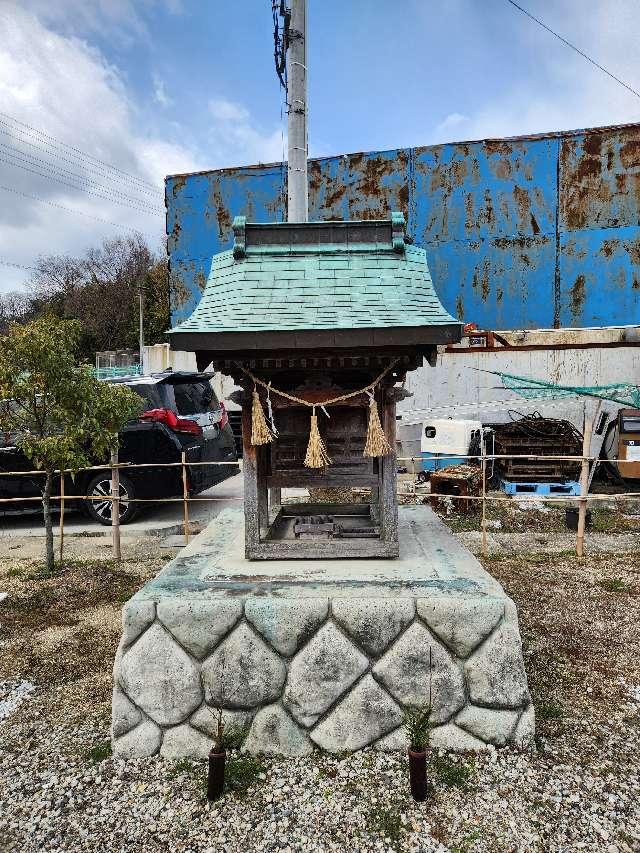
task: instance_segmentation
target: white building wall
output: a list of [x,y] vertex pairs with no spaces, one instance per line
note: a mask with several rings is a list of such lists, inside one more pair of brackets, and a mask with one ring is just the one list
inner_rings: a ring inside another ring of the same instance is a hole
[[486,422],[508,422],[510,408],[522,413],[537,411],[546,416],[566,418],[582,429],[585,398],[528,401],[516,394],[503,388],[501,379],[487,371],[498,371],[569,386],[600,385],[624,382],[640,385],[640,347],[621,346],[614,348],[520,351],[482,351],[456,354],[446,353],[439,354],[436,367],[425,366],[408,375],[406,387],[414,396],[401,402],[397,408],[405,423],[422,421],[431,417],[473,418]]

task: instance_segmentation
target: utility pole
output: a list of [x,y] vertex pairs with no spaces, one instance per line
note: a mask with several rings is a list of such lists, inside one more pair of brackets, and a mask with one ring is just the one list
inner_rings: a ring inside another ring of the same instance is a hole
[[144,315],[144,291],[142,283],[140,281],[138,285],[139,309],[139,355],[140,373],[145,376],[144,351],[144,329],[143,325]]
[[288,222],[308,222],[308,198],[307,165],[308,148],[307,135],[307,61],[306,36],[307,0],[291,0],[290,24],[288,28],[287,65],[288,143]]

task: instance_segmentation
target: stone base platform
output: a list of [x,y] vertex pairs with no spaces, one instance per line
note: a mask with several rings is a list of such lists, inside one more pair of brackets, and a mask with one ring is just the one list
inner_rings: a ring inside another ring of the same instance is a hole
[[226,509],[123,608],[123,635],[114,666],[113,747],[116,756],[204,757],[210,749],[214,706],[224,707],[227,719],[251,727],[244,747],[251,752],[290,756],[305,755],[317,747],[333,752],[373,746],[386,751],[407,747],[401,727],[403,708],[427,703],[431,692],[433,711],[432,745],[457,750],[479,750],[507,745],[528,746],[534,735],[534,713],[526,681],[515,605],[428,507],[418,506],[400,508],[400,555],[399,559],[248,562],[243,555],[243,524],[240,510]]

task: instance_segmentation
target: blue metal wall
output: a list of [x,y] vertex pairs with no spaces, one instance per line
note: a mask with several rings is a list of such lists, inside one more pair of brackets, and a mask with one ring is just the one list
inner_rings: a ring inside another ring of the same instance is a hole
[[[640,322],[640,124],[501,140],[490,140],[340,156],[310,161],[310,219],[383,218],[392,210],[403,209],[413,241],[426,248],[435,287],[447,309],[465,321],[490,329],[624,325]],[[231,224],[235,214],[245,214],[251,222],[281,220],[285,216],[286,168],[280,164],[223,170],[168,177],[166,184],[167,214],[174,323],[190,315],[206,282],[211,256],[232,244]]]

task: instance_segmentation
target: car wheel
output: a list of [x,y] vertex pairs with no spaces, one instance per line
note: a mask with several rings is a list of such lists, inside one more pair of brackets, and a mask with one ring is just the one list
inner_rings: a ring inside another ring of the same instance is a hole
[[[111,494],[111,473],[105,472],[94,477],[89,483],[86,490],[87,497],[92,499],[85,501],[85,506],[90,517],[102,524],[110,527],[112,523],[112,503],[109,498]],[[138,506],[132,502],[135,498],[135,492],[132,482],[127,478],[120,475],[119,494],[120,499],[119,506],[119,524],[126,524],[133,520],[139,510]]]

